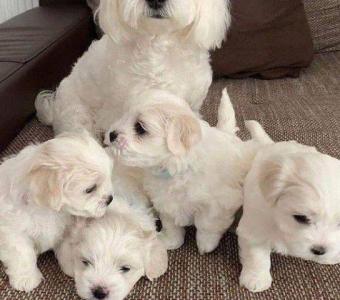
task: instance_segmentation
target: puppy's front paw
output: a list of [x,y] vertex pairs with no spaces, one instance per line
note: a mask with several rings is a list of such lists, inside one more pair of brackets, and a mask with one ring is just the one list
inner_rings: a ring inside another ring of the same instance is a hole
[[209,253],[215,250],[218,245],[222,235],[218,234],[205,232],[200,232],[198,229],[196,236],[196,241],[199,252],[202,255]]
[[40,283],[42,281],[43,277],[41,273],[38,269],[28,272],[24,272],[13,274],[9,277],[10,284],[13,288],[19,291],[29,292],[36,288]]
[[261,292],[266,290],[269,289],[272,283],[272,278],[270,272],[259,272],[253,271],[249,272],[245,271],[242,270],[240,278],[240,285],[245,287],[246,288],[250,291],[255,293],[256,292]]
[[160,239],[167,250],[174,250],[180,248],[183,244],[184,242],[185,232],[184,228],[181,228],[181,229],[177,231],[172,231],[170,234],[168,231],[162,232],[159,236]]

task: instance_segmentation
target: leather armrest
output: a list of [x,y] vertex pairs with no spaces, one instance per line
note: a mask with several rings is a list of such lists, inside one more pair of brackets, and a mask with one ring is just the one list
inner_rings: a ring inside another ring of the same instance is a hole
[[34,104],[35,97],[41,89],[54,89],[63,78],[69,74],[73,65],[88,47],[95,36],[95,31],[91,11],[84,5],[55,5],[35,8],[17,16],[0,25],[0,152],[14,138],[23,127],[31,116],[35,113]]

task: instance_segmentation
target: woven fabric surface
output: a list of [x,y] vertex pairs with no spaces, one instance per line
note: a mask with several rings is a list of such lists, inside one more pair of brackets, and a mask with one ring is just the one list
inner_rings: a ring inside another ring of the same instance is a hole
[[[314,63],[297,79],[283,79],[272,81],[264,81],[255,79],[239,80],[219,80],[214,83],[202,109],[202,114],[211,124],[215,125],[221,90],[227,87],[237,114],[241,137],[247,138],[248,134],[244,129],[244,119],[258,119],[275,141],[295,139],[303,143],[317,146],[319,150],[340,158],[340,51],[316,56]],[[241,268],[239,261],[236,235],[230,233],[226,234],[216,251],[208,255],[200,256],[196,248],[193,229],[189,229],[185,244],[181,249],[169,252],[170,260],[168,272],[153,283],[145,279],[140,280],[128,298],[130,300],[176,299],[187,300],[254,299],[258,300],[293,299],[339,299],[340,291],[340,266],[327,266],[279,255],[272,255],[272,272],[274,280],[272,288],[264,293],[253,294],[239,287],[238,278]],[[68,300],[79,299],[76,294],[73,281],[60,271],[52,252],[48,252],[39,258],[39,266],[45,278],[42,284],[30,294],[14,292],[9,286],[5,271],[0,266],[0,300]],[[51,129],[40,124],[34,118],[0,156],[4,156],[16,153],[29,143],[45,141],[53,136]]]
[[307,16],[311,30],[314,42],[314,48],[316,52],[325,52],[329,51],[340,50],[340,0],[304,0],[304,4]]

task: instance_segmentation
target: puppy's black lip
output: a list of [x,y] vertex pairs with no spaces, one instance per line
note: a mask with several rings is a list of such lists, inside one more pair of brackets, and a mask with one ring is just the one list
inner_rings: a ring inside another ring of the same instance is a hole
[[160,14],[155,14],[151,16],[151,18],[160,19],[164,19],[165,17]]
[[113,199],[113,198],[112,194],[111,196],[109,196],[107,201],[106,202],[107,207],[108,206],[112,203]]
[[155,221],[156,229],[157,232],[161,232],[162,228],[163,228],[162,221],[160,219],[156,219]]

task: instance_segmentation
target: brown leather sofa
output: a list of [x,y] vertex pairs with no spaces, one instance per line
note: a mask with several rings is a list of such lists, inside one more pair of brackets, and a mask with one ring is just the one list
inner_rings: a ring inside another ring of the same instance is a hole
[[84,0],[40,0],[40,7],[31,10],[17,16],[0,25],[0,150],[4,149],[9,142],[17,135],[26,123],[34,115],[34,99],[40,89],[55,88],[62,78],[69,73],[73,64],[77,59],[87,48],[95,36],[95,32],[91,14]]

